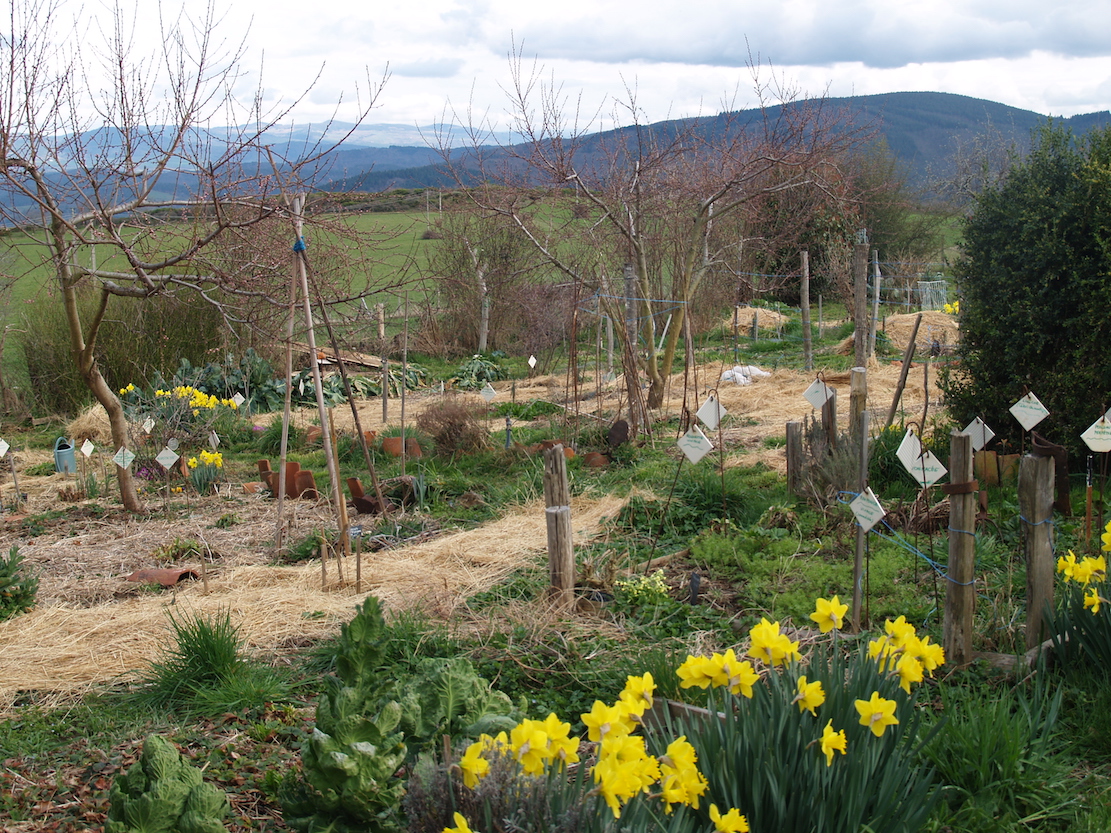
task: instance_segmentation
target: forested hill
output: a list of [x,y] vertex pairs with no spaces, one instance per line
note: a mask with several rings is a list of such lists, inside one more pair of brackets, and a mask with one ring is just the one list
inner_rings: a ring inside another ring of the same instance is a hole
[[[898,159],[906,165],[911,185],[927,187],[931,181],[950,175],[957,150],[969,151],[978,141],[1012,144],[1022,153],[1029,147],[1031,132],[1048,120],[1044,115],[995,102],[960,95],[932,92],[902,92],[826,100],[826,105],[833,109],[846,108],[853,113],[857,124],[873,124]],[[334,181],[325,186],[331,190],[378,191],[402,187],[434,187],[454,184],[439,170],[440,154],[428,148],[389,148],[357,147],[336,152],[331,169]],[[1111,125],[1111,112],[1105,111],[1057,119],[1079,136],[1095,126]],[[731,114],[737,124],[760,117],[758,109]],[[678,122],[662,122],[651,127],[665,133],[676,128]],[[707,126],[719,123],[725,116],[705,118]]]

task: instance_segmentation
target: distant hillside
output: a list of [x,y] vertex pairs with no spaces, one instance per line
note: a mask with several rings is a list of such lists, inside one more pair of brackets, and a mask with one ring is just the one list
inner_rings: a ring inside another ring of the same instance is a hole
[[[956,150],[992,130],[1022,153],[1029,149],[1031,132],[1047,120],[1046,116],[995,102],[953,94],[930,92],[903,92],[827,100],[827,106],[852,110],[857,123],[874,124],[898,159],[907,166],[911,185],[928,189],[931,182],[951,174]],[[440,154],[428,148],[379,148],[363,147],[338,151],[330,160],[328,190],[380,191],[395,188],[441,187],[453,184],[439,169]],[[1057,119],[1079,136],[1095,126],[1111,125],[1111,111]],[[709,130],[729,115],[742,124],[761,117],[757,109],[702,119]],[[672,121],[653,124],[647,129],[668,132],[685,122]],[[589,153],[591,143],[587,141],[585,151]]]

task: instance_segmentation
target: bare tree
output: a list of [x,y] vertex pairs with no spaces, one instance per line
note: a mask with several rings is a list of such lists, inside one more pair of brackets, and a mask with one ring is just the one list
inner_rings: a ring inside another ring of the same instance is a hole
[[[802,102],[776,82],[766,83],[755,66],[752,76],[760,117],[745,122],[738,112],[645,126],[632,89],[613,120],[630,126],[594,134],[594,117],[582,117],[581,102],[571,100],[534,65],[529,68],[515,51],[510,61],[509,109],[522,144],[492,148],[485,141],[490,131],[472,121],[469,152],[463,155],[440,142],[444,161],[461,185],[482,182],[466,191],[479,206],[509,218],[548,263],[600,295],[614,321],[627,321],[627,338],[635,347],[650,384],[647,406],[659,408],[683,327],[671,326],[658,345],[657,315],[668,308],[681,321],[704,280],[720,265],[742,261],[747,221],[756,217],[763,198],[796,190],[838,191],[837,161],[862,135],[842,113],[831,112],[823,99]],[[631,293],[621,287],[626,272],[634,278]],[[466,114],[452,113],[454,121],[467,121]],[[505,199],[506,188],[516,192],[517,199]]]
[[[94,20],[77,20],[67,29],[58,0],[14,0],[0,50],[0,212],[6,225],[20,229],[43,247],[54,277],[54,292],[65,310],[72,350],[82,378],[108,415],[115,446],[126,445],[129,430],[120,401],[104,379],[96,357],[96,339],[112,299],[187,292],[219,307],[228,322],[242,319],[251,305],[285,305],[287,292],[276,290],[274,279],[290,270],[289,233],[283,246],[267,245],[281,219],[277,180],[292,184],[317,163],[323,148],[301,150],[297,158],[271,163],[263,135],[284,113],[263,110],[261,94],[243,106],[233,93],[241,79],[242,46],[218,39],[214,4],[210,1],[197,16],[160,14],[159,46],[144,55],[133,25],[117,5],[110,17],[107,31],[96,31]],[[129,469],[116,467],[121,497],[128,511],[142,509]],[[98,298],[92,316],[83,316],[78,301],[84,291]],[[380,85],[371,87],[371,105]]]

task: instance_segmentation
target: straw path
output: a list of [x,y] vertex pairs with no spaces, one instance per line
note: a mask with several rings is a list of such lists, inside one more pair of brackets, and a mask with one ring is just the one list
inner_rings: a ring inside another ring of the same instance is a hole
[[[366,593],[377,594],[388,611],[421,605],[447,615],[473,593],[494,585],[519,568],[539,558],[547,545],[543,507],[535,502],[480,528],[452,533],[424,543],[363,556],[364,594],[353,592],[354,563],[346,564],[347,584],[339,587],[332,562],[328,590],[321,591],[319,560],[286,567],[252,564],[213,571],[207,596],[199,581],[182,587],[173,594],[144,595],[79,608],[63,605],[45,606],[0,624],[0,706],[9,705],[20,690],[72,691],[113,680],[141,668],[157,657],[168,635],[167,613],[210,615],[226,609],[251,650],[274,654],[335,632],[340,622],[346,621]],[[614,514],[624,502],[621,498],[577,499],[572,507],[576,538],[583,541],[596,531],[602,518]]]

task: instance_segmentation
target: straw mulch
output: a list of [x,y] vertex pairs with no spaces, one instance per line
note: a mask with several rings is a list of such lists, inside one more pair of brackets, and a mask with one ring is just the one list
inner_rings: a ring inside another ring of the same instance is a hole
[[[921,356],[936,343],[943,348],[951,348],[959,342],[959,325],[956,319],[952,316],[940,311],[922,311],[922,320],[916,339],[917,354]],[[883,320],[881,328],[893,346],[899,350],[905,350],[908,345],[918,313],[890,315]],[[837,346],[836,351],[843,356],[852,354],[854,347],[854,336],[850,335]]]
[[[153,521],[137,522],[71,539],[32,544],[24,550],[30,563],[42,565],[49,559],[70,562],[68,576],[50,590],[56,601],[0,624],[0,708],[9,706],[18,692],[30,690],[70,693],[127,676],[157,657],[168,636],[167,613],[208,615],[227,609],[251,649],[272,655],[333,633],[367,592],[378,596],[389,611],[420,606],[448,616],[476,591],[493,586],[522,565],[534,562],[547,547],[543,506],[533,503],[479,529],[450,533],[421,544],[362,556],[363,594],[355,593],[353,556],[345,566],[344,583],[339,583],[334,560],[329,561],[328,587],[322,591],[319,560],[289,567],[267,565],[267,545],[275,524],[272,504],[261,504],[257,521],[227,530],[192,527],[188,534],[202,534],[217,556],[208,569],[208,594],[199,580],[159,594],[142,593],[122,579],[137,564],[149,565],[149,552],[167,540],[168,529]],[[596,531],[603,516],[612,516],[622,504],[622,498],[578,499],[572,507],[576,539],[584,540]],[[297,525],[310,529],[319,520],[304,508]],[[102,585],[102,591],[74,592],[72,584]],[[243,553],[234,553],[235,539],[241,541]],[[87,551],[89,564],[81,565]]]
[[[791,319],[787,316],[770,309],[747,307],[736,307],[736,319],[738,328],[743,331],[751,328],[754,314],[757,319],[757,327],[761,330],[776,330],[784,326]],[[726,329],[731,331],[734,325],[734,316],[730,315],[724,322]]]

